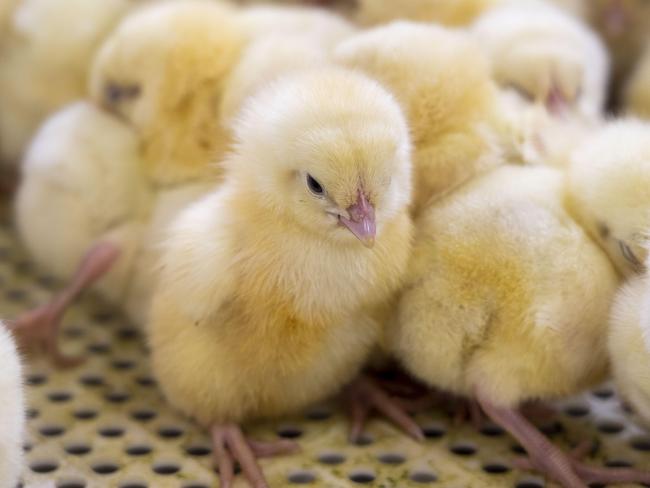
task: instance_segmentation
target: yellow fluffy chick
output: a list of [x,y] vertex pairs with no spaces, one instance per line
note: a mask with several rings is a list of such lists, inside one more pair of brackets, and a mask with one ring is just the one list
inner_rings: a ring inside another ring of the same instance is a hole
[[549,4],[536,1],[518,1],[506,3],[486,13],[473,25],[472,30],[491,60],[493,75],[502,88],[514,88],[533,101],[546,105],[551,112],[574,112],[584,117],[595,118],[602,112],[607,88],[608,60],[606,50],[596,35],[578,19]]
[[[609,345],[610,359],[615,383],[622,397],[629,403],[645,425],[650,425],[650,291],[647,271],[643,275],[637,276],[629,280],[618,293],[612,309],[609,336]],[[645,265],[647,270],[649,264],[646,260]]]
[[445,0],[403,0],[398,2],[381,0],[359,0],[356,9],[355,18],[361,25],[377,25],[400,19],[427,22],[434,22],[452,26],[462,26],[467,25],[492,6],[497,4],[502,0],[457,0],[453,1]]
[[625,92],[625,108],[628,113],[648,119],[650,119],[650,39],[644,51],[643,55],[639,60],[627,84]]
[[497,112],[497,90],[491,78],[486,60],[481,51],[464,32],[443,27],[403,21],[399,21],[358,34],[343,42],[335,51],[335,59],[346,66],[358,69],[380,81],[393,92],[402,106],[408,118],[414,145],[415,192],[414,207],[416,212],[433,196],[448,191],[482,171],[500,162],[494,155],[497,150],[495,128],[499,119]]
[[246,443],[237,424],[255,417],[279,415],[296,410],[334,393],[358,373],[381,330],[366,314],[398,289],[408,260],[412,226],[408,213],[411,183],[410,147],[406,123],[396,101],[376,83],[356,73],[334,68],[302,72],[277,80],[248,101],[235,127],[235,151],[228,159],[226,180],[218,190],[188,208],[173,225],[165,251],[149,329],[153,369],[169,402],[211,430],[223,486],[231,486],[232,456],[237,458],[253,487],[267,486],[253,458],[267,452],[256,442]]
[[608,370],[606,343],[609,306],[617,285],[617,276],[607,257],[566,212],[562,204],[563,174],[551,168],[504,165],[465,185],[452,194],[433,203],[416,222],[417,235],[395,326],[388,335],[395,354],[412,374],[430,385],[456,394],[475,398],[490,417],[513,435],[528,452],[532,466],[568,488],[586,487],[590,482],[649,481],[650,474],[626,470],[612,471],[585,465],[564,454],[536,429],[518,410],[519,405],[529,400],[550,399],[572,395],[601,381]]
[[21,365],[16,346],[10,334],[4,324],[0,323],[0,394],[3,400],[0,405],[0,486],[7,487],[17,486],[23,465],[23,445],[25,430],[25,407],[21,369]]
[[650,123],[632,119],[624,119],[612,122],[585,138],[572,154],[567,173],[567,205],[575,217],[608,254],[622,274],[628,276],[642,269],[646,256],[647,231],[650,227]]
[[82,97],[85,92],[90,62],[98,46],[120,18],[134,3],[129,0],[22,0],[16,3],[5,31],[0,37],[0,127],[0,159],[7,165],[17,165],[25,148],[40,124],[47,116],[71,101]]
[[128,122],[138,133],[148,176],[156,185],[169,185],[203,177],[218,172],[218,167],[213,167],[208,163],[219,159],[228,146],[229,138],[219,116],[221,97],[230,71],[238,59],[246,38],[235,11],[227,5],[206,0],[179,0],[150,5],[131,15],[124,20],[102,46],[92,68],[91,91],[93,99]]

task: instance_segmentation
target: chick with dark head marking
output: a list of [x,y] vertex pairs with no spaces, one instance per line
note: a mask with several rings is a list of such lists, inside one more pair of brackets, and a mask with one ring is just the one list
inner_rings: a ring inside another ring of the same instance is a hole
[[[153,303],[149,332],[154,371],[168,400],[211,431],[223,486],[231,486],[233,457],[239,460],[250,483],[255,487],[269,486],[253,459],[262,452],[244,439],[238,424],[254,417],[283,415],[337,392],[357,375],[379,335],[380,329],[369,314],[399,288],[409,255],[411,224],[408,212],[411,184],[410,146],[407,127],[396,101],[375,82],[353,72],[331,68],[302,72],[279,79],[248,101],[235,127],[236,140],[222,187],[188,208],[172,227],[161,264],[161,276]],[[281,445],[277,450],[291,449],[291,445]]]

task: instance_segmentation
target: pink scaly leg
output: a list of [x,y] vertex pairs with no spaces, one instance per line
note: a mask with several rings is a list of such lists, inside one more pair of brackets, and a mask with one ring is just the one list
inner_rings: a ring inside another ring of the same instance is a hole
[[10,324],[11,329],[15,331],[24,344],[42,346],[46,352],[58,366],[72,366],[80,364],[80,360],[65,357],[59,349],[57,339],[62,319],[68,307],[78,298],[81,293],[109,271],[120,255],[120,250],[118,246],[105,242],[100,242],[92,247],[84,257],[70,283],[49,302],[20,316]]

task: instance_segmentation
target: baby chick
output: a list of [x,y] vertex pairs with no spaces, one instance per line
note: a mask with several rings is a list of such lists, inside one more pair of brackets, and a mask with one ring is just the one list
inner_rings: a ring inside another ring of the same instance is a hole
[[0,391],[3,399],[0,406],[0,486],[7,487],[17,486],[23,463],[23,441],[25,429],[25,409],[21,373],[21,365],[16,347],[10,333],[4,325],[0,323]]
[[71,281],[70,285],[50,303],[18,319],[15,325],[19,333],[43,338],[48,349],[58,361],[63,361],[56,347],[57,327],[65,310],[81,291],[105,274],[97,285],[101,293],[113,302],[120,302],[124,297],[128,275],[138,239],[139,227],[133,223],[141,215],[146,215],[151,193],[142,172],[142,164],[138,155],[137,137],[129,127],[87,102],[77,102],[54,115],[43,125],[28,150],[23,166],[23,178],[16,197],[16,220],[19,233],[25,245],[37,263],[56,276]]
[[487,414],[517,439],[528,452],[532,466],[568,488],[586,487],[587,483],[607,483],[619,481],[650,482],[650,474],[628,470],[612,470],[584,465],[558,449],[517,410],[527,400],[543,400],[571,395],[602,380],[607,371],[606,339],[608,308],[617,283],[617,277],[607,257],[569,216],[562,205],[563,177],[561,172],[545,167],[522,167],[506,165],[470,182],[455,192],[432,203],[416,222],[417,235],[395,327],[389,331],[390,345],[407,370],[430,385],[456,394],[475,398]]
[[637,63],[633,73],[627,84],[625,92],[625,107],[627,112],[650,120],[650,43],[649,41],[642,56]]
[[462,32],[444,27],[401,21],[360,33],[341,43],[334,56],[337,61],[348,67],[358,69],[380,81],[393,92],[403,108],[408,118],[414,145],[415,192],[413,208],[416,213],[430,198],[451,189],[501,161],[493,155],[498,152],[496,130],[499,123],[497,90],[491,78],[486,58],[470,37]]
[[[162,261],[160,278],[153,302],[149,332],[154,372],[168,400],[211,432],[223,487],[231,485],[233,461],[236,457],[251,485],[258,487],[267,486],[254,456],[293,449],[292,443],[275,446],[246,441],[238,424],[254,417],[282,415],[334,393],[357,374],[381,331],[368,314],[399,288],[409,255],[412,225],[408,213],[411,184],[408,129],[396,101],[375,82],[353,72],[331,67],[306,71],[281,78],[248,100],[235,126],[235,152],[228,158],[226,180],[218,190],[188,208],[173,225]],[[418,428],[407,416],[408,425]]]
[[0,28],[0,119],[0,160],[7,165],[17,166],[28,143],[42,121],[49,115],[71,101],[82,97],[85,91],[90,62],[99,44],[118,21],[132,6],[132,0],[23,0],[16,2],[2,0],[1,4],[14,5],[6,29]]
[[94,62],[91,77],[91,93],[94,100],[129,123],[138,135],[148,178],[156,185],[172,185],[218,173],[220,169],[209,164],[226,150],[229,142],[228,132],[222,126],[219,114],[221,97],[230,71],[238,59],[246,38],[235,11],[224,3],[201,0],[178,0],[151,5],[132,14],[124,20],[102,46]]
[[493,75],[501,87],[515,89],[530,100],[543,103],[553,113],[573,112],[588,118],[595,118],[602,112],[607,86],[608,60],[606,50],[596,35],[578,19],[549,4],[536,1],[516,2],[506,2],[502,7],[492,9],[478,19],[471,29],[491,59]]
[[572,153],[567,172],[567,189],[566,200],[567,206],[574,216],[607,253],[621,274],[625,276],[630,276],[641,270],[646,259],[647,231],[650,225],[650,124],[633,119],[624,119],[611,122],[588,136]]

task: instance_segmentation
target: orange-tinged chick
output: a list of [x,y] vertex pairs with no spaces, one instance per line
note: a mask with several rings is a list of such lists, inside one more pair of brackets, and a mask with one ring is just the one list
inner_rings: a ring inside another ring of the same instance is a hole
[[[296,410],[338,391],[359,372],[381,331],[366,312],[379,305],[400,286],[410,251],[411,223],[408,213],[411,184],[410,146],[407,125],[395,100],[374,81],[338,67],[303,72],[279,79],[248,100],[235,126],[235,150],[228,160],[226,180],[218,190],[188,208],[173,225],[161,264],[161,275],[154,299],[149,330],[153,369],[169,402],[211,430],[223,486],[230,486],[233,456],[237,458],[252,486],[268,486],[253,459],[261,451],[245,441],[237,424],[255,417],[279,415]],[[275,446],[283,452],[291,446]]]

